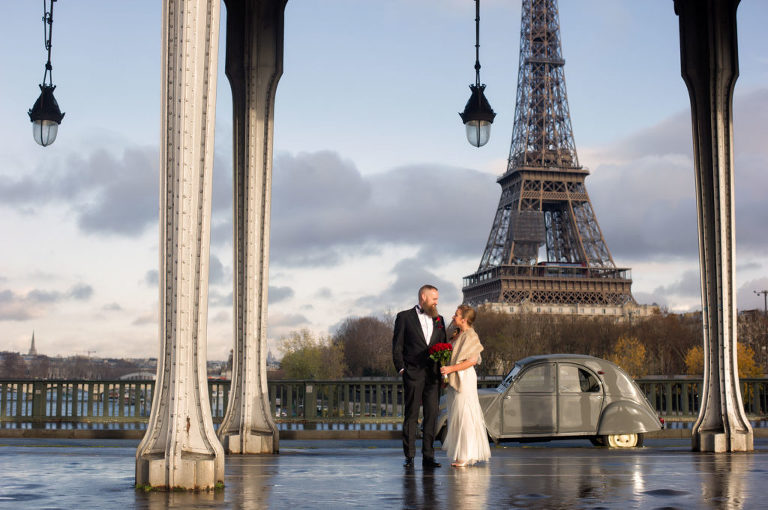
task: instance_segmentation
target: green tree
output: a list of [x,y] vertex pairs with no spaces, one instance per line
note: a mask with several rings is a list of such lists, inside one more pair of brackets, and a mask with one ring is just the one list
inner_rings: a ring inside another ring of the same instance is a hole
[[343,345],[332,343],[329,338],[315,338],[309,330],[303,329],[282,338],[280,349],[283,354],[281,362],[281,369],[286,377],[292,379],[337,379],[343,377],[345,370]]

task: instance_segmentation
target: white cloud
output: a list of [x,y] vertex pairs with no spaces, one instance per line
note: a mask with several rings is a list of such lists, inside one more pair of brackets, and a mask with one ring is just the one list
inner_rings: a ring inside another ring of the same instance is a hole
[[[653,127],[608,147],[590,149],[581,161],[595,168],[586,182],[602,231],[617,264],[623,266],[622,259],[644,257],[652,259],[683,257],[693,260],[698,258],[698,235],[696,219],[696,201],[691,138],[690,117],[687,112],[675,115]],[[735,147],[735,200],[737,249],[742,253],[765,253],[768,248],[768,236],[765,231],[764,190],[768,188],[768,149],[762,138],[754,135],[760,122],[768,116],[768,88],[735,98]]]
[[64,291],[34,289],[22,294],[7,289],[0,291],[0,321],[8,320],[15,321],[26,321],[43,316],[53,307],[58,304],[70,301],[88,301],[93,294],[93,288],[85,284],[79,283]]

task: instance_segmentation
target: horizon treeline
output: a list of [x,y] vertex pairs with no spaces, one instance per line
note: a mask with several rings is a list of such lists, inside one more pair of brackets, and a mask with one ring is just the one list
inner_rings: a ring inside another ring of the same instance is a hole
[[[592,355],[615,362],[634,377],[653,375],[701,375],[703,363],[702,321],[699,314],[677,314],[664,312],[645,318],[619,321],[613,318],[535,314],[511,314],[479,310],[474,326],[484,347],[481,364],[476,367],[479,375],[505,375],[516,361],[531,355],[560,353]],[[297,330],[281,340],[282,358],[280,371],[270,373],[270,378],[311,379],[329,379],[396,375],[391,357],[392,317],[351,317],[344,321],[335,335],[316,337],[307,329]],[[768,319],[764,314],[751,313],[738,315],[739,369],[741,377],[758,377],[768,372]]]

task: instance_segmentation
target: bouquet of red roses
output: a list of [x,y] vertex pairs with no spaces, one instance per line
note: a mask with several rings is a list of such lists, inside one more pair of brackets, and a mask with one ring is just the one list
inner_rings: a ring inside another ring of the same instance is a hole
[[[452,344],[448,343],[437,343],[429,348],[429,356],[433,361],[437,362],[442,366],[447,366],[450,362],[452,351]],[[443,375],[443,379],[447,379],[447,375]]]

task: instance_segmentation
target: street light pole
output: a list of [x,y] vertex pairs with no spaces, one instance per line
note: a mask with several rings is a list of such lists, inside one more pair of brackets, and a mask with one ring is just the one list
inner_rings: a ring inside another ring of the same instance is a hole
[[763,290],[759,291],[755,290],[754,292],[757,296],[762,294],[764,298],[764,312],[767,316],[768,314],[768,290]]

